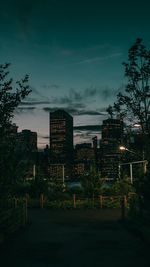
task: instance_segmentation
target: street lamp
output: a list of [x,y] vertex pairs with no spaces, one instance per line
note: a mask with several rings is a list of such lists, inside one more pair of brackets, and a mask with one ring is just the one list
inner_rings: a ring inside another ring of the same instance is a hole
[[120,150],[129,151],[131,153],[136,154],[134,151],[130,150],[127,148],[123,146],[120,146],[119,148]]
[[[120,169],[122,165],[130,165],[130,175],[131,183],[133,183],[133,164],[138,164],[143,163],[144,167],[144,172],[145,174],[147,170],[147,166],[148,162],[147,160],[143,160],[139,161],[136,161],[132,162],[122,163],[120,164],[119,162],[119,179],[120,177]],[[130,150],[123,146],[120,146],[119,148],[120,150],[124,150],[134,154],[136,154],[134,151]]]

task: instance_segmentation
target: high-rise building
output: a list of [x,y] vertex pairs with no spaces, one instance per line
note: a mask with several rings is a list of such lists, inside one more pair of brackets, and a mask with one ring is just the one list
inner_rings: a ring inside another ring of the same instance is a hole
[[91,144],[92,143],[81,143],[83,144],[78,144],[75,146],[74,157],[74,172],[75,176],[79,176],[86,175],[87,172],[89,172],[91,164],[93,161],[95,164],[95,153],[94,149]]
[[120,156],[119,146],[121,143],[123,132],[123,121],[120,119],[108,119],[103,121],[102,130],[101,150],[101,167],[102,177],[113,178],[118,178],[118,167]]
[[15,150],[16,142],[17,131],[18,127],[14,124],[9,124],[4,128],[0,127],[0,142],[1,150],[3,146],[3,150],[4,149],[8,150],[8,147],[12,149],[11,150],[12,152],[14,148]]
[[[71,170],[71,166],[73,162],[73,117],[63,110],[58,110],[54,112],[50,112],[50,141],[51,161],[51,172],[53,177],[56,169],[57,169],[57,178],[59,178],[58,172],[59,166],[64,166],[65,170],[65,176],[70,176],[69,174]],[[61,171],[60,176],[62,176],[62,172]],[[58,165],[58,168],[56,168],[56,165]]]
[[37,152],[37,133],[35,132],[33,132],[29,130],[24,129],[26,130],[23,130],[17,134],[16,150],[17,152],[26,153]]

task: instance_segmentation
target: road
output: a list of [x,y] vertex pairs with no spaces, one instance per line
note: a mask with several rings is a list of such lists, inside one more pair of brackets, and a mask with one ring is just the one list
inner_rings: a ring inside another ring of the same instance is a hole
[[149,248],[137,237],[128,232],[117,220],[120,216],[119,211],[95,210],[70,210],[66,211],[60,210],[38,210],[34,209],[29,211],[29,224],[26,229],[13,236],[0,250],[0,258],[1,266],[18,267],[71,267],[119,267],[141,266],[145,267],[150,266]]

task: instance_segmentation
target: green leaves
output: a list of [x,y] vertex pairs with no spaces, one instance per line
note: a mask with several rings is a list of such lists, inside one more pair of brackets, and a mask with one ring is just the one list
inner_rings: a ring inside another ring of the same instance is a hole
[[12,78],[8,78],[9,74],[8,68],[11,64],[7,63],[0,66],[0,186],[2,187],[7,185],[11,185],[17,183],[19,179],[21,181],[25,169],[25,165],[23,161],[19,157],[18,159],[15,153],[15,140],[17,129],[17,127],[11,124],[11,120],[14,114],[15,109],[21,102],[31,91],[28,84],[28,75],[25,75],[25,77],[19,81],[15,83]]
[[150,112],[150,51],[142,43],[142,39],[138,38],[134,44],[131,47],[128,52],[128,61],[122,63],[125,69],[125,76],[127,80],[127,84],[126,84],[124,92],[119,92],[117,96],[117,101],[114,105],[113,108],[109,106],[107,110],[111,117],[113,113],[120,117],[126,117],[127,121],[138,122],[140,123],[143,133],[148,133],[150,130],[149,116]]
[[13,80],[12,78],[8,78],[9,73],[10,72],[6,70],[9,68],[10,64],[6,63],[5,65],[0,65],[0,127],[5,127],[7,123],[8,124],[11,123],[11,118],[13,117],[13,113],[15,109],[21,102],[31,91],[29,88],[28,81],[29,78],[28,75],[25,75],[25,77],[19,81],[16,82],[14,86]]

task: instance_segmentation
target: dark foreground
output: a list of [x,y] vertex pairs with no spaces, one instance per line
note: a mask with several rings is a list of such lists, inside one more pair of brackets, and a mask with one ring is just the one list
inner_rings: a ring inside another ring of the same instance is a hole
[[120,216],[120,212],[116,211],[84,210],[57,211],[39,210],[29,210],[29,224],[25,230],[9,240],[0,250],[0,266],[19,267],[42,267],[46,266],[55,267],[55,266],[62,267],[93,267],[97,266],[102,267],[126,267],[141,266],[145,267],[150,266],[150,261],[149,248],[137,237],[133,235],[123,228],[121,223],[116,221]]

